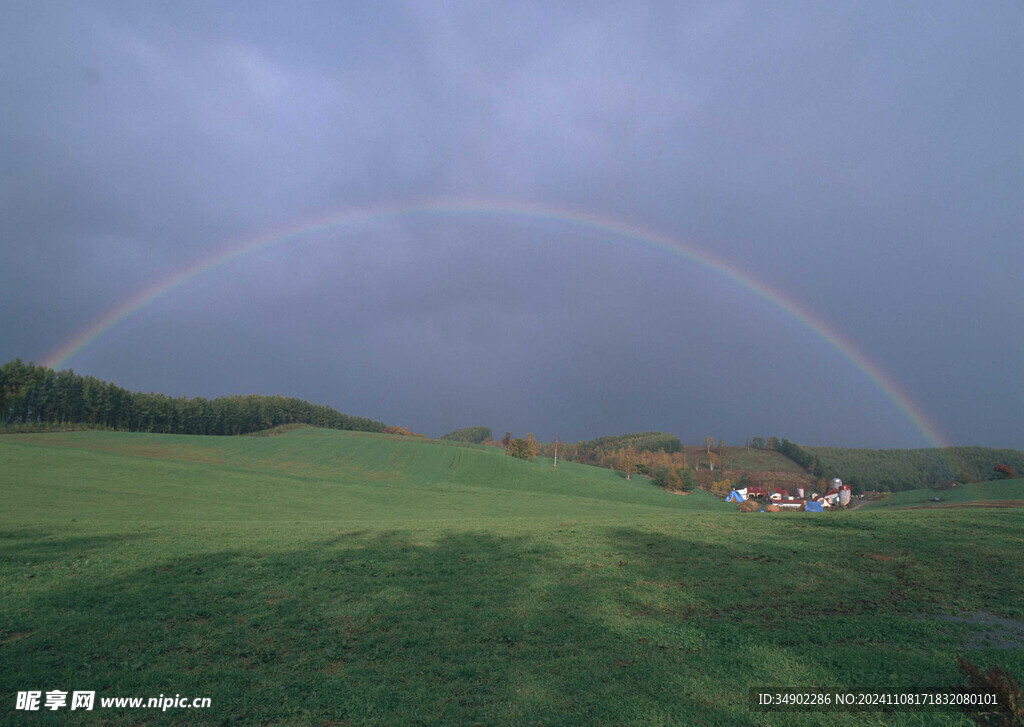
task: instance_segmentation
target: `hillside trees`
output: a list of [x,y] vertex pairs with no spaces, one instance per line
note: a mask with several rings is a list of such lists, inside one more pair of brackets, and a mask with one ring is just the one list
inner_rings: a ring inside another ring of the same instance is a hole
[[654,484],[667,490],[680,492],[691,492],[697,488],[697,480],[692,470],[688,466],[676,467],[669,465],[659,465],[653,472],[652,480]]
[[698,484],[694,472],[688,467],[684,467],[679,471],[682,482],[681,490],[684,492],[692,492],[697,488]]
[[70,370],[57,371],[15,359],[0,365],[0,426],[25,430],[73,425],[155,433],[227,435],[251,433],[284,424],[301,423],[317,427],[375,432],[384,432],[384,424],[374,420],[346,415],[330,407],[282,396],[228,396],[209,400],[202,398],[169,397],[161,394],[132,392],[92,377],[78,375]]
[[550,443],[538,443],[540,456],[555,458],[557,452],[557,461],[579,461],[579,448],[581,443],[567,443],[561,441],[557,436],[555,441]]
[[664,451],[668,453],[681,453],[683,449],[682,444],[676,436],[662,432],[643,432],[602,437],[578,443],[575,447],[575,459],[580,463],[614,468],[614,464],[610,461],[616,453],[631,446],[638,453]]
[[652,480],[654,484],[664,489],[669,490],[678,491],[682,490],[683,482],[678,470],[670,468],[662,467],[656,470],[653,474]]
[[512,439],[506,448],[506,453],[511,456],[527,461],[531,461],[537,456],[539,449],[538,443],[532,433],[528,433],[525,438],[518,438]]
[[475,444],[481,444],[486,441],[492,439],[492,433],[490,428],[485,426],[473,426],[455,430],[441,436],[440,440],[463,442]]
[[1024,452],[1018,450],[998,449],[979,447],[955,447],[916,449],[863,449],[828,447],[802,447],[782,438],[777,450],[816,476],[828,480],[839,477],[857,493],[867,490],[892,491],[930,487],[939,482],[954,480],[959,482],[980,481],[988,478],[998,464],[1004,465],[1016,472],[1024,468]]
[[[677,470],[688,467],[688,460],[678,437],[664,432],[644,432],[609,436],[573,444],[559,443],[561,459],[622,471],[630,480],[633,474],[653,476],[658,469],[669,468]],[[553,445],[545,445],[541,451],[548,456],[553,455]]]
[[614,455],[613,460],[613,468],[622,471],[627,480],[631,480],[631,476],[635,472],[637,461],[637,450],[631,444],[627,447],[617,451]]
[[425,438],[425,435],[412,432],[408,427],[399,425],[388,425],[384,427],[383,432],[387,434],[412,437],[421,437]]
[[712,493],[722,497],[726,496],[734,489],[734,485],[730,479],[727,478],[720,481],[714,481],[711,487]]
[[992,479],[1000,480],[1003,479],[1012,479],[1016,477],[1016,473],[1013,468],[1005,464],[996,464],[993,469],[993,475]]

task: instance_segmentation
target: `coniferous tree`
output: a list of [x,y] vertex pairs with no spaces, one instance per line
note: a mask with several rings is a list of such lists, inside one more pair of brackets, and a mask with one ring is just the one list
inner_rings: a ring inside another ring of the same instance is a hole
[[0,426],[27,428],[79,425],[131,431],[184,434],[245,434],[288,423],[302,423],[320,427],[382,432],[385,425],[374,420],[348,416],[330,407],[278,396],[232,396],[209,400],[201,398],[173,398],[153,393],[130,392],[92,377],[78,376],[71,369],[58,372],[16,359],[0,365]]

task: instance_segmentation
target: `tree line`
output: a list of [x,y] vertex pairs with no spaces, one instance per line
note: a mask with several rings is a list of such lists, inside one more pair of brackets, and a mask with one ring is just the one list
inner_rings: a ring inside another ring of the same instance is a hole
[[575,460],[583,464],[590,464],[598,466],[605,466],[604,461],[614,453],[632,448],[638,452],[652,452],[663,451],[668,454],[683,453],[683,446],[679,438],[672,434],[661,432],[643,432],[607,436],[577,443],[574,449]]
[[466,427],[449,432],[440,437],[441,440],[474,444],[482,444],[487,441],[492,439],[492,432],[490,428],[486,426],[473,426]]
[[28,431],[55,427],[84,426],[125,431],[179,434],[236,435],[260,431],[287,424],[307,424],[315,427],[383,433],[386,428],[383,423],[366,418],[346,415],[328,406],[283,396],[236,395],[209,399],[201,398],[171,397],[161,394],[133,392],[90,376],[80,376],[69,369],[59,371],[14,359],[0,366],[0,426],[6,429]]
[[1007,478],[1008,474],[1022,471],[1024,467],[1024,452],[1019,450],[978,447],[953,447],[922,449],[870,449],[823,447],[805,447],[780,439],[776,449],[818,478],[829,480],[839,477],[856,492],[875,490],[884,492],[931,487],[943,482],[959,482],[963,483]]
[[[559,456],[562,460],[617,470],[630,480],[635,473],[649,477],[658,485],[665,489],[677,491],[690,491],[696,488],[697,483],[680,440],[674,435],[662,432],[644,432],[606,436],[592,440],[557,444]],[[539,446],[539,454],[553,458],[556,443],[546,443]]]

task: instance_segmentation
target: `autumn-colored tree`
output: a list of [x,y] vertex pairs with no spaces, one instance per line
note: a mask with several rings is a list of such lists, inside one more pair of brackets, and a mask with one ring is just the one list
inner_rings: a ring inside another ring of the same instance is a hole
[[707,454],[711,454],[711,448],[714,443],[714,438],[709,435],[704,438],[704,442],[706,449]]
[[653,483],[664,489],[672,491],[681,491],[683,488],[683,482],[678,470],[668,467],[661,467],[654,471],[653,478]]
[[520,438],[512,439],[506,449],[506,453],[514,457],[527,461],[531,461],[537,456],[538,450],[538,444],[531,432],[524,438]]
[[424,437],[425,435],[414,433],[408,427],[397,425],[390,425],[384,427],[384,433],[393,435],[417,437]]
[[993,469],[997,479],[1013,479],[1016,477],[1016,473],[1013,468],[1005,464],[996,464]]
[[623,472],[627,480],[631,480],[631,476],[634,472],[637,461],[637,453],[634,447],[631,445],[621,450],[617,453],[616,462],[616,468]]
[[512,436],[510,432],[506,431],[501,441],[502,446],[508,447],[512,440]]
[[733,483],[728,478],[723,480],[713,482],[711,490],[715,494],[722,496],[728,495],[733,490]]

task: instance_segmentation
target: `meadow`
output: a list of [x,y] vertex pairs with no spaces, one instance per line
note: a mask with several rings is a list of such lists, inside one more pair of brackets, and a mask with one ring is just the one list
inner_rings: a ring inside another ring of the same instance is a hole
[[[741,514],[703,491],[684,496],[663,492],[644,479],[569,463],[523,462],[492,450],[377,434],[297,428],[275,437],[211,437],[89,432],[0,436],[0,604],[0,683],[4,684],[0,720],[10,724],[545,725],[971,725],[960,712],[760,713],[749,710],[746,693],[754,687],[925,689],[961,684],[956,655],[1024,677],[1024,645],[1013,630],[993,638],[991,622],[959,616],[984,613],[1011,623],[1024,622],[1024,511],[1017,509],[867,509],[842,513]],[[187,695],[212,698],[208,710],[15,711],[15,691],[94,690],[101,696]]]
[[1024,479],[969,483],[950,489],[938,490],[927,488],[891,493],[882,499],[870,503],[865,507],[878,508],[902,508],[916,506],[925,506],[938,508],[955,505],[1005,503],[1020,506],[1024,505]]

